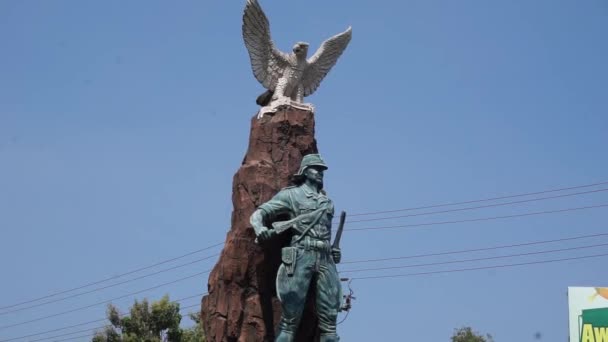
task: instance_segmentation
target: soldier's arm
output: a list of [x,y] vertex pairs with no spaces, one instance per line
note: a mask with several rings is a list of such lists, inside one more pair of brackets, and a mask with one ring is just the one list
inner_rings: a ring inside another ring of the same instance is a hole
[[[331,254],[335,264],[336,264],[340,263],[342,255],[341,253],[341,249],[338,247],[334,247],[332,246]],[[327,212],[329,217],[328,216],[329,222],[329,228],[331,231],[331,223],[333,219],[334,215],[334,207],[333,202],[331,202],[329,208]]]
[[334,206],[333,201],[330,201],[330,203],[329,207],[327,211],[327,214],[329,215],[330,229],[331,227],[331,222],[333,221],[334,213],[335,215],[335,210]]
[[259,206],[250,217],[250,222],[257,236],[259,236],[263,232],[269,230],[268,228],[264,226],[264,222],[280,214],[291,210],[289,194],[287,190],[283,190],[278,193],[269,201]]
[[267,230],[263,223],[265,219],[264,215],[264,211],[260,209],[256,209],[250,218],[250,222],[257,236],[264,230]]

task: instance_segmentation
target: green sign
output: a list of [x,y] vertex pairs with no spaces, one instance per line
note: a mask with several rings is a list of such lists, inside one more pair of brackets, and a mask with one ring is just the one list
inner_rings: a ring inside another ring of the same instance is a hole
[[568,290],[569,323],[569,342],[608,342],[608,287],[569,287]]
[[608,308],[598,308],[596,309],[588,309],[582,310],[582,313],[579,317],[580,327],[579,325],[580,337],[580,342],[608,342]]

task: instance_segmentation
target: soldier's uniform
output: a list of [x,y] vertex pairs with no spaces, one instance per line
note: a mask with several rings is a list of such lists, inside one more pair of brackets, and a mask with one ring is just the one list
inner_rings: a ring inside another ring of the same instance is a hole
[[[316,281],[316,309],[319,319],[319,326],[321,333],[321,342],[332,342],[340,340],[336,332],[337,315],[340,308],[342,295],[340,282],[334,261],[331,254],[331,224],[334,213],[334,207],[332,202],[324,193],[318,193],[305,184],[298,186],[284,188],[269,201],[261,205],[258,209],[263,211],[263,216],[272,218],[280,214],[287,214],[292,218],[318,210],[318,212],[296,222],[290,246],[282,248],[282,262],[277,275],[277,293],[282,304],[282,315],[280,325],[280,331],[276,341],[281,342],[293,341],[296,332],[299,325],[311,281]],[[312,165],[319,165],[327,168],[318,155],[307,155],[303,161],[299,172],[300,176],[305,168]]]

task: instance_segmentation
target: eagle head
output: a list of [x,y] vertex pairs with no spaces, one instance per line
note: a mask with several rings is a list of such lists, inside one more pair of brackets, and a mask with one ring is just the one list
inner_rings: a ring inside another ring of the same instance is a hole
[[298,57],[304,57],[304,59],[307,55],[309,44],[304,42],[298,42],[293,46],[293,50],[294,54]]

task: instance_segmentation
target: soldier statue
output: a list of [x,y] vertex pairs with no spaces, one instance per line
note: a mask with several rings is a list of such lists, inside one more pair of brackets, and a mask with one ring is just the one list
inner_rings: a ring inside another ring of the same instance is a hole
[[[340,281],[335,264],[340,262],[341,253],[339,248],[332,248],[330,244],[332,219],[334,214],[334,206],[323,190],[323,175],[327,167],[319,154],[311,154],[304,156],[298,172],[294,177],[295,185],[283,189],[270,200],[262,205],[252,214],[250,221],[261,244],[288,229],[294,232],[289,245],[281,250],[282,262],[277,273],[277,294],[281,302],[282,312],[277,342],[290,342],[294,340],[304,308],[309,287],[315,282],[316,308],[319,324],[320,342],[334,342],[339,340],[336,330],[337,316],[340,309],[342,296]],[[272,220],[283,213],[291,219],[274,223],[270,229],[264,223]]]

